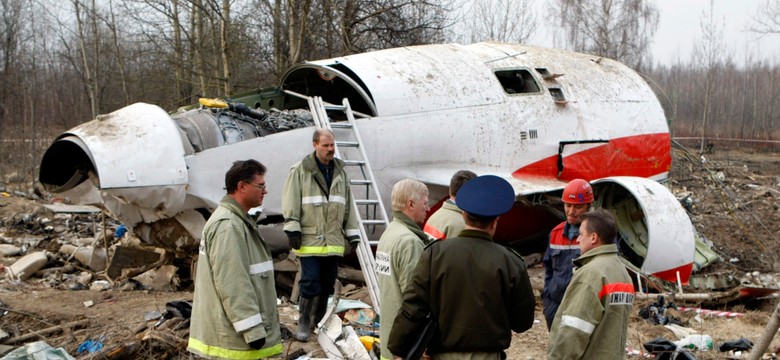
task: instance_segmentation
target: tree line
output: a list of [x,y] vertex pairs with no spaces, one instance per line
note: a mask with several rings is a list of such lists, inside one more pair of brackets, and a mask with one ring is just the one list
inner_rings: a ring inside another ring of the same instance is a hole
[[[691,59],[664,66],[654,64],[648,48],[661,16],[650,0],[182,0],[0,0],[0,173],[7,182],[24,181],[35,182],[37,167],[44,150],[57,134],[76,125],[135,102],[151,102],[169,110],[196,102],[198,97],[216,97],[255,88],[276,85],[286,69],[299,62],[400,46],[448,42],[468,43],[488,40],[525,43],[537,32],[541,21],[554,21],[563,36],[556,46],[620,60],[645,75],[663,103],[674,136],[698,136],[780,140],[780,132],[773,119],[778,110],[779,74],[778,63],[746,59],[742,67],[723,54],[722,25],[712,15],[700,19],[703,34]],[[771,36],[780,32],[780,0],[767,0],[754,20],[753,31]]]

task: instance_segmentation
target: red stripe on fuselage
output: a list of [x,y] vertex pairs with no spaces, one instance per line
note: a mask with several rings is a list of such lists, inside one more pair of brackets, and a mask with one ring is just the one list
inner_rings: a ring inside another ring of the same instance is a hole
[[600,299],[607,295],[614,293],[634,293],[635,291],[632,283],[611,283],[603,285],[601,290],[599,294]]
[[693,262],[679,267],[666,270],[659,272],[651,274],[658,278],[671,282],[676,283],[677,281],[677,272],[679,272],[680,280],[683,285],[688,285],[693,266]]
[[521,178],[525,176],[550,177],[566,181],[581,178],[589,181],[610,176],[627,176],[650,177],[668,172],[671,164],[670,141],[670,136],[668,132],[648,134],[612,139],[607,143],[592,148],[568,155],[563,158],[563,172],[558,176],[558,154],[554,155],[523,167],[515,171],[512,175],[517,178]]

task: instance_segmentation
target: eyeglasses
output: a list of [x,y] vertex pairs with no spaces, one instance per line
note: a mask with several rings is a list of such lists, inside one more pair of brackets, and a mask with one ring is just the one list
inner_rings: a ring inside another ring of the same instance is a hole
[[261,190],[266,190],[266,184],[257,184],[249,182],[245,182],[245,183],[256,187]]

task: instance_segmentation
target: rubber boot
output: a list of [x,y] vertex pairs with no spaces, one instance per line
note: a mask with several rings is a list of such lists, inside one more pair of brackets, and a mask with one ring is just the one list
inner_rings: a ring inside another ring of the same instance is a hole
[[313,298],[314,304],[313,306],[314,308],[312,320],[312,329],[316,328],[324,316],[327,309],[328,295],[321,295]]
[[311,322],[313,315],[314,299],[309,299],[301,297],[299,305],[299,313],[298,326],[297,330],[294,335],[295,340],[302,342],[306,342],[310,336],[310,332]]

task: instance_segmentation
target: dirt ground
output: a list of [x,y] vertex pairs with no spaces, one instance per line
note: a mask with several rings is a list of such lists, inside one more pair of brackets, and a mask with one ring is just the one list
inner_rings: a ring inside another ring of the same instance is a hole
[[[776,235],[780,229],[780,201],[780,154],[742,149],[717,149],[701,157],[696,153],[675,149],[669,185],[679,199],[688,195],[689,210],[697,230],[715,244],[715,250],[726,260],[713,268],[733,270],[738,278],[756,270],[769,278],[775,289],[780,278],[777,252],[780,248]],[[86,338],[103,339],[106,348],[139,346],[140,350],[129,359],[188,359],[193,357],[182,350],[186,343],[187,326],[173,319],[158,329],[149,330],[156,320],[145,321],[144,316],[155,311],[164,312],[167,301],[192,299],[192,293],[139,290],[122,291],[117,288],[104,291],[83,290],[77,291],[64,290],[44,278],[32,278],[19,284],[0,280],[0,328],[13,337],[38,332],[39,336],[27,341],[43,340],[55,347],[62,347],[70,354],[80,359],[105,358],[76,353],[78,347]],[[756,343],[777,303],[777,298],[772,296],[759,300],[716,305],[706,304],[708,309],[738,312],[745,315],[733,318],[702,316],[696,321],[694,313],[670,311],[670,315],[681,319],[683,325],[711,336],[716,344],[745,337]],[[22,214],[40,213],[44,201],[13,195],[9,197],[0,197],[0,243],[24,243],[30,232],[17,225]],[[539,303],[536,312],[537,323],[526,333],[514,334],[511,347],[507,351],[509,359],[543,359],[548,343],[548,334]],[[630,322],[628,348],[642,351],[642,344],[658,336],[671,340],[679,339],[670,331],[659,325],[651,325],[636,315]],[[302,347],[313,357],[325,357],[314,342],[303,344],[284,340],[287,355]],[[296,311],[286,302],[280,308],[281,321],[293,330]],[[543,270],[538,264],[528,269],[538,296],[543,284]],[[711,351],[695,353],[698,359],[722,359],[724,354]],[[51,239],[39,238],[29,242],[31,247],[42,247]],[[634,313],[651,302],[643,299],[635,304]],[[65,331],[47,333],[45,329],[58,326],[66,327]],[[697,307],[703,304],[691,303],[684,306]],[[770,349],[780,344],[776,338]],[[90,301],[95,304],[88,307],[84,304]]]

